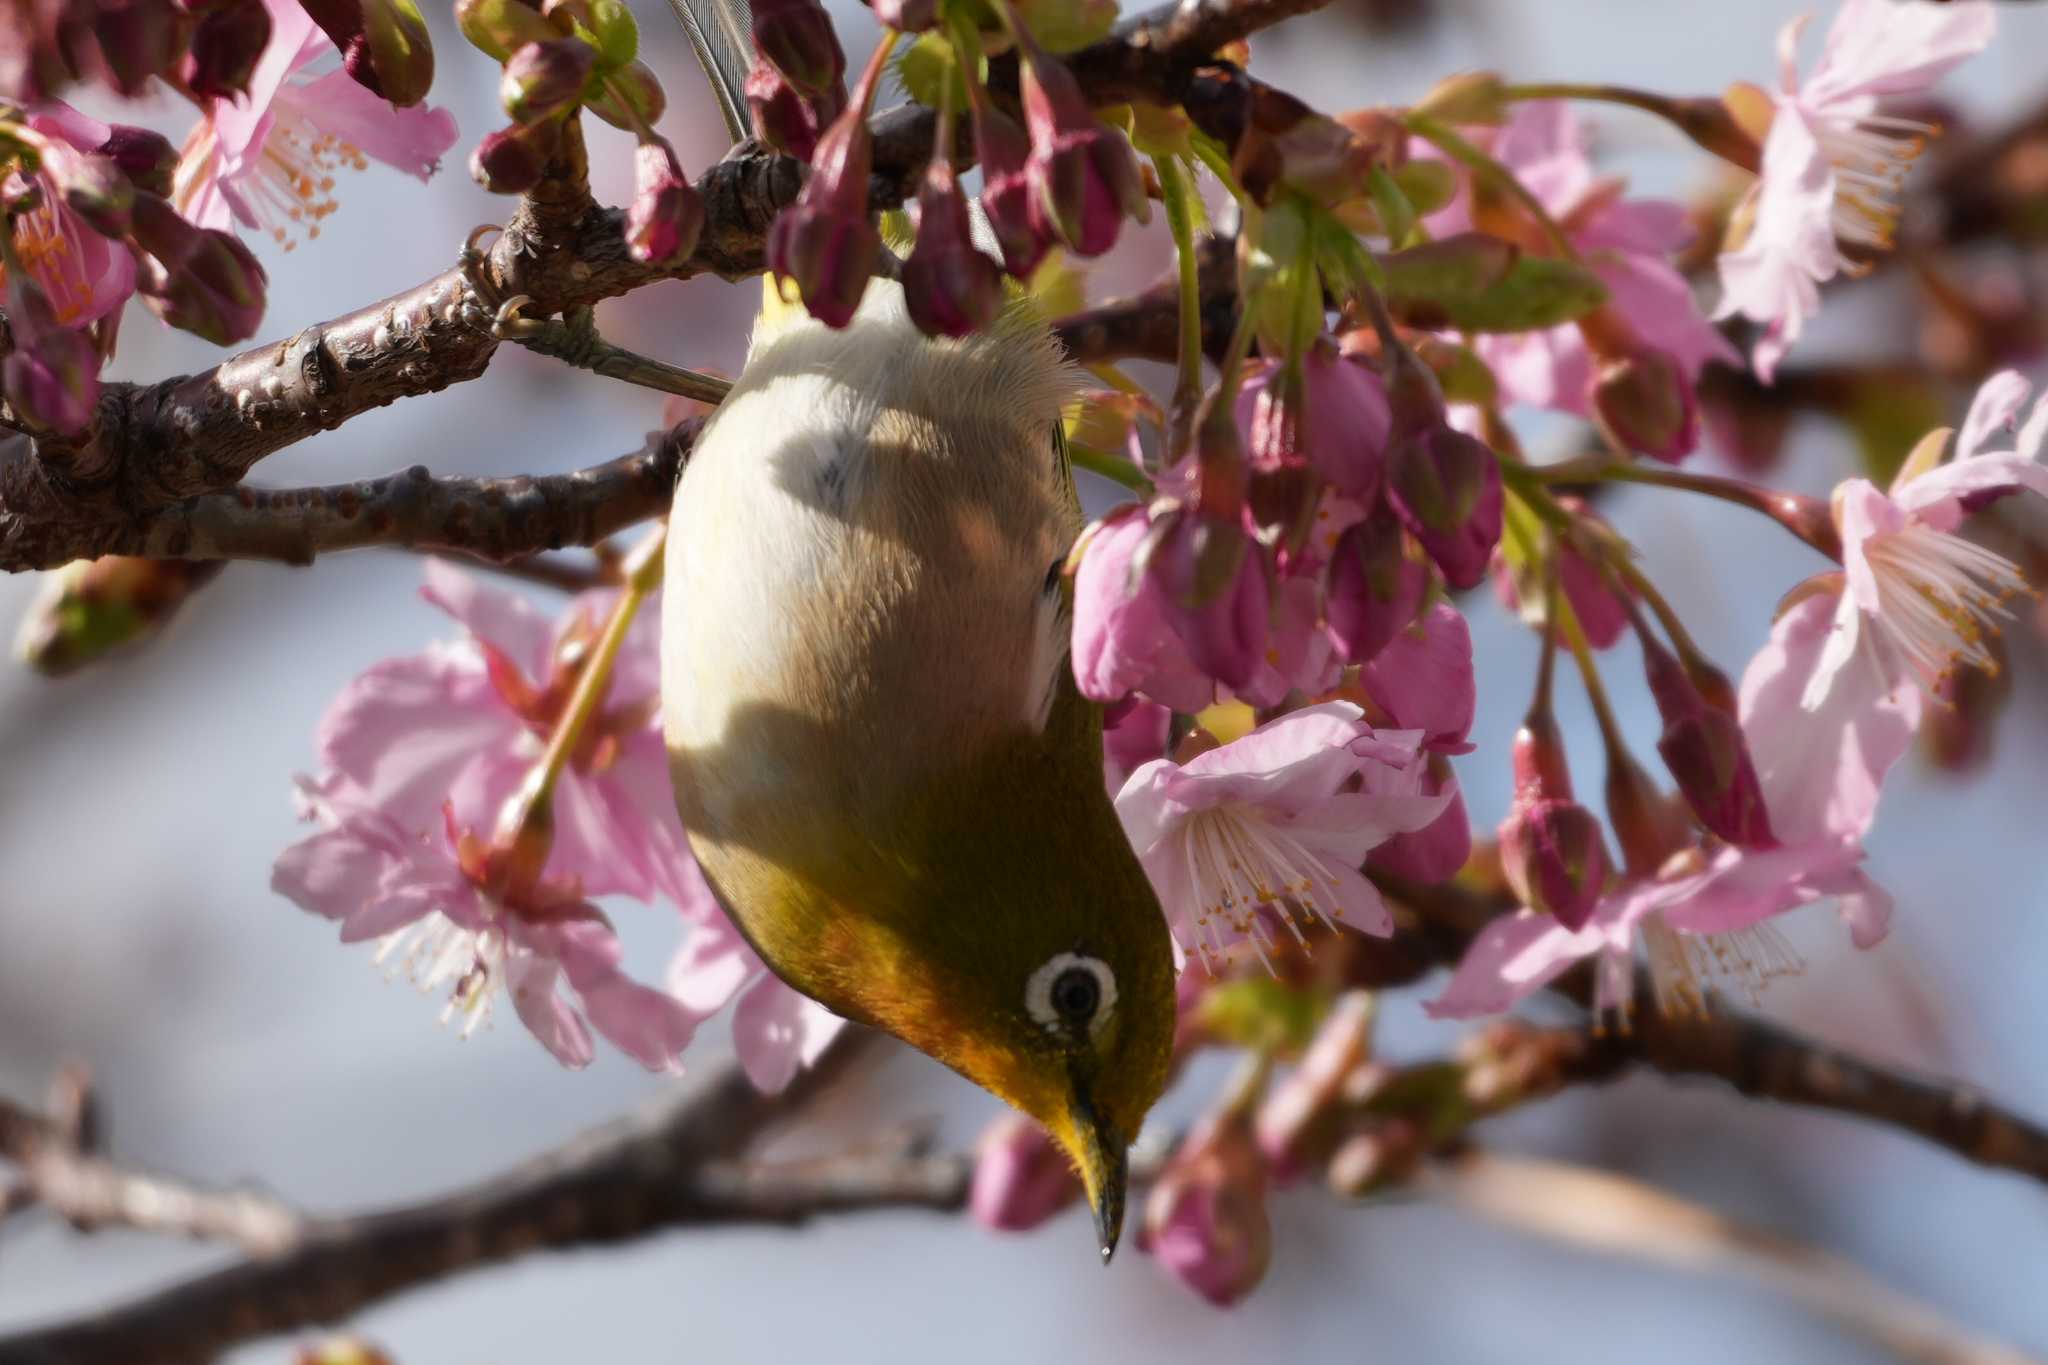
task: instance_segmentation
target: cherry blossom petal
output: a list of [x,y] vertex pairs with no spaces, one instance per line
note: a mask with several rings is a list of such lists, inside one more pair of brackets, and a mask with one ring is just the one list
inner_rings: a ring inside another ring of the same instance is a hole
[[[556,630],[554,624],[524,597],[488,586],[477,577],[439,559],[429,558],[424,567],[426,580],[420,595],[464,626],[473,638],[492,646],[520,668],[531,681],[545,675]],[[577,609],[587,609],[579,598]]]
[[[2018,413],[2032,387],[2022,375],[2012,369],[1993,374],[1981,384],[1955,440],[1954,459],[1960,461],[1982,452],[1995,433],[2014,431]],[[1891,491],[1895,497],[1903,491],[1903,483],[1897,483]]]
[[813,1064],[844,1022],[771,975],[766,975],[741,997],[733,1016],[733,1039],[740,1064],[757,1089],[767,1095],[781,1092],[801,1067]]
[[1423,1004],[1424,1009],[1432,1018],[1470,1018],[1503,1012],[1563,974],[1577,962],[1606,950],[1608,937],[1596,923],[1571,932],[1553,918],[1526,911],[1490,921],[1472,941],[1442,993]]
[[1401,728],[1422,730],[1428,747],[1449,752],[1462,752],[1476,713],[1477,696],[1470,628],[1463,614],[1446,602],[1438,602],[1413,626],[1403,630],[1362,670],[1361,681],[1369,695]]
[[439,167],[440,160],[460,136],[454,116],[446,108],[424,104],[399,109],[358,83],[344,70],[337,69],[291,92],[290,99],[316,127],[352,145],[368,157],[426,182]]
[[1896,0],[1845,0],[1824,40],[1823,51],[1800,91],[1802,101],[1816,105],[1867,102],[1879,96],[1920,94],[1947,72],[1988,45],[1995,29],[1994,7],[1986,0],[1958,0],[1942,4],[1900,3]]
[[548,959],[523,954],[507,964],[507,984],[518,1017],[537,1040],[567,1068],[582,1069],[594,1059],[594,1046],[588,1027],[557,989],[562,974],[559,965]]

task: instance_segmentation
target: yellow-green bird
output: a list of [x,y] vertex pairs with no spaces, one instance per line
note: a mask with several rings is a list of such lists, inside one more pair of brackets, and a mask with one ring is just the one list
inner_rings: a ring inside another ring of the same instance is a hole
[[[911,1043],[1045,1124],[1083,1176],[1106,1260],[1122,1226],[1128,1145],[1165,1084],[1175,1023],[1174,960],[1164,916],[1104,789],[1099,711],[1076,691],[1067,659],[1070,591],[1059,570],[1081,522],[1061,435],[1060,410],[1075,381],[1050,330],[1019,308],[989,332],[958,341],[928,340],[909,322],[899,287],[876,279],[851,326],[836,332],[770,299],[740,378],[697,439],[678,484],[670,523],[663,625],[663,714],[679,811],[702,869],[737,926],[778,977],[835,1011]],[[730,39],[723,57],[691,29],[730,117],[744,42],[731,12],[709,10],[693,18]]]

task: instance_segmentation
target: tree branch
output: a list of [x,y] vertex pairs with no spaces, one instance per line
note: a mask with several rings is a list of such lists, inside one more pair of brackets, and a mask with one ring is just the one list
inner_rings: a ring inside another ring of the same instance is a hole
[[[483,374],[499,343],[455,267],[405,292],[231,358],[210,370],[149,385],[105,384],[94,425],[86,440],[0,444],[0,568],[18,572],[108,553],[136,539],[135,523],[171,504],[235,486],[263,457],[399,398],[434,392]],[[527,296],[534,317],[566,312],[663,280],[712,272],[731,279],[760,272],[767,228],[802,185],[800,164],[746,142],[699,178],[707,221],[689,260],[659,267],[636,262],[626,250],[620,211],[596,206],[588,196],[581,135],[572,123],[540,189],[524,198],[481,267],[499,297]],[[1138,97],[1191,106],[1191,117],[1230,148],[1250,125],[1253,101],[1269,88],[1212,58],[1216,49],[1327,0],[1193,0],[1140,15],[1069,59],[1091,98],[1107,105]],[[929,155],[934,128],[932,111],[906,106],[876,119],[875,180],[879,203],[901,203]]]
[[762,1096],[736,1067],[463,1191],[423,1203],[357,1217],[299,1219],[293,1237],[265,1256],[193,1279],[91,1317],[0,1338],[0,1365],[191,1365],[255,1337],[338,1320],[372,1302],[460,1270],[487,1265],[541,1249],[620,1242],[669,1227],[754,1222],[797,1224],[815,1215],[884,1206],[958,1208],[966,1196],[965,1160],[854,1155],[844,1159],[782,1166],[740,1164],[733,1158],[773,1123],[795,1115],[842,1077],[876,1035],[852,1027],[780,1096]]
[[[1712,1077],[1750,1097],[1850,1114],[1914,1134],[1980,1165],[2008,1169],[2048,1183],[2048,1129],[1951,1080],[1911,1075],[1810,1038],[1765,1018],[1725,1010],[1703,1017],[1662,1015],[1652,1008],[1637,1013],[1628,1032],[1610,1033],[1598,1039],[1584,1075],[1617,1074],[1625,1064],[1644,1064],[1668,1075]],[[1426,940],[1442,962],[1454,962],[1471,939],[1501,909],[1487,898],[1452,883],[1425,887],[1375,873],[1381,888],[1421,917]],[[1590,996],[1582,976],[1562,979],[1558,988],[1584,1005]],[[1638,981],[1637,997],[1649,996],[1648,982]]]

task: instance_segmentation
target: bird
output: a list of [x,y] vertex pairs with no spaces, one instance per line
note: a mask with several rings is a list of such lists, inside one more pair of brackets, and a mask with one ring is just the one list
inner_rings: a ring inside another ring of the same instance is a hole
[[[738,930],[778,978],[835,1012],[909,1043],[1043,1124],[1075,1165],[1091,1206],[1102,1260],[1108,1263],[1123,1224],[1130,1144],[1168,1080],[1175,1023],[1175,950],[1157,895],[1123,832],[1103,780],[1102,709],[1077,691],[1068,657],[1073,585],[1062,569],[1083,523],[1060,419],[1077,377],[1049,326],[1017,301],[988,329],[958,340],[926,338],[910,321],[900,286],[877,277],[846,328],[830,329],[778,299],[772,280],[740,376],[698,433],[675,487],[666,554],[662,628],[663,725],[678,812],[706,881]],[[738,140],[746,13],[731,0],[673,0]]]

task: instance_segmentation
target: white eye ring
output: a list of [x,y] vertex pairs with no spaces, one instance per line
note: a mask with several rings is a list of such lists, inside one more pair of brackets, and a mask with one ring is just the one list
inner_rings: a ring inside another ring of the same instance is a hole
[[1056,984],[1068,973],[1079,969],[1093,979],[1097,997],[1093,1010],[1084,1018],[1091,1037],[1097,1033],[1112,1013],[1117,1000],[1115,976],[1109,966],[1098,958],[1064,951],[1035,969],[1027,983],[1025,1001],[1030,1017],[1049,1033],[1059,1033],[1071,1028],[1075,1021],[1062,1014],[1054,1000]]

